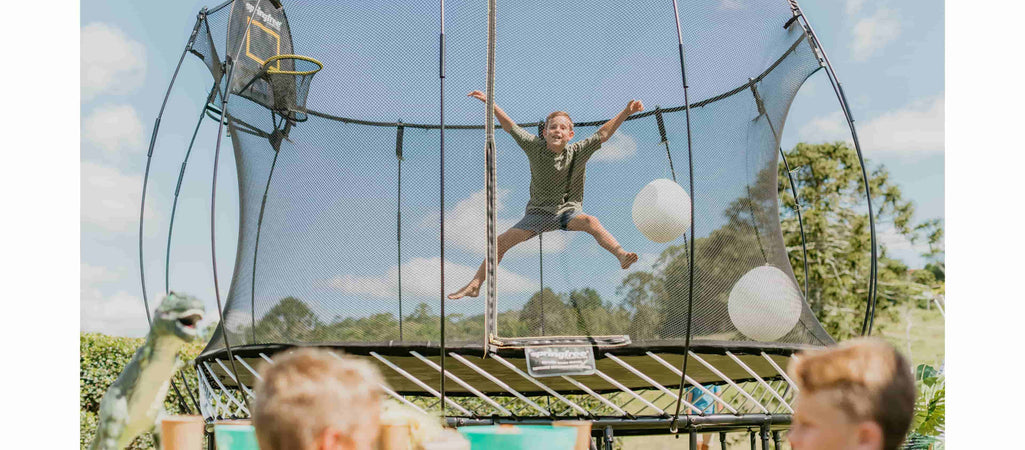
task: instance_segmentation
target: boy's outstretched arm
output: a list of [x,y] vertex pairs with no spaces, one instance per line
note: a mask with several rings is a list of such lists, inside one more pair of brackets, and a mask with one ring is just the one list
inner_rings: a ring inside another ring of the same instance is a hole
[[601,126],[597,133],[600,134],[602,143],[606,142],[615,132],[619,127],[630,115],[644,110],[642,102],[638,100],[631,100],[628,104],[618,115]]
[[[503,129],[507,132],[511,134],[516,124],[512,120],[496,103],[495,106],[495,115]],[[483,102],[487,102],[487,97],[483,92],[475,90],[467,95],[474,98],[475,98]]]

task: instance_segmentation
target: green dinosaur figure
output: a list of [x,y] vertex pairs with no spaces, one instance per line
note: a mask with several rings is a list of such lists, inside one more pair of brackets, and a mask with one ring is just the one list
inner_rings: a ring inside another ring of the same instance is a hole
[[203,318],[205,310],[203,303],[194,297],[172,292],[164,298],[154,314],[152,325],[145,342],[135,353],[131,360],[116,380],[108,389],[101,400],[96,435],[90,446],[90,450],[116,450],[123,449],[142,433],[152,430],[159,448],[159,420],[166,414],[163,404],[173,375],[183,364],[177,354],[181,345],[199,338],[198,322]]

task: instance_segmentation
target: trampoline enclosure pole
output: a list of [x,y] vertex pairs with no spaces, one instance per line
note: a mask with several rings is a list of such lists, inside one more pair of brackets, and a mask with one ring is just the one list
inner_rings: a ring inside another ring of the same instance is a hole
[[871,255],[869,281],[869,296],[862,328],[862,335],[870,335],[874,323],[877,283],[877,242],[870,184],[860,144],[854,124],[854,120],[847,101],[846,96],[835,72],[810,23],[798,4],[796,0],[789,0],[795,17],[799,18],[815,48],[821,56],[821,63],[824,67],[852,134],[855,149],[861,167],[863,183],[865,184],[866,202],[869,217]]
[[440,135],[439,150],[440,212],[440,320],[440,406],[444,417],[446,395],[445,384],[446,343],[445,332],[445,224],[444,216],[445,206],[444,152],[445,146],[445,111],[444,104],[445,82],[445,14],[444,0],[440,0],[439,68],[440,108],[439,115]]
[[[148,325],[152,328],[152,320],[148,300],[145,279],[143,245],[145,202],[148,183],[148,176],[150,172],[153,152],[155,147],[155,143],[159,130],[161,119],[181,66],[197,35],[203,18],[199,17],[182,52],[165,93],[161,106],[155,121],[148,148],[140,205],[139,234],[139,256],[140,276],[143,300]],[[191,412],[184,400],[184,396],[182,395],[172,377],[171,384],[179,402],[179,406],[185,411]]]
[[690,108],[688,91],[689,87],[686,79],[685,55],[677,1],[673,0],[674,14],[677,29],[679,58],[685,103],[684,105],[687,141],[689,178],[689,190],[691,197],[689,212],[691,238],[688,244],[688,275],[687,322],[681,374],[681,379],[675,411],[670,426],[670,430],[675,432],[684,391],[691,336],[694,278],[694,240],[695,236],[694,207],[697,198],[694,189],[692,143],[690,117]]

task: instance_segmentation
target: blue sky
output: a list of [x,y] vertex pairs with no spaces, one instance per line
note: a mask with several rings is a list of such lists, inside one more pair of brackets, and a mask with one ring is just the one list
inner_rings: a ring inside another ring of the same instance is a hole
[[[139,336],[145,331],[137,253],[138,203],[148,139],[163,93],[198,11],[209,3],[175,2],[84,1],[81,16],[82,60],[82,126],[81,329]],[[935,2],[850,0],[844,2],[804,0],[802,6],[823,43],[847,91],[867,159],[887,166],[907,197],[916,203],[916,220],[944,217],[944,143],[943,8]],[[187,57],[165,113],[154,157],[154,171],[148,193],[145,241],[147,286],[151,302],[163,291],[163,257],[172,192],[181,159],[210,79],[205,67],[191,55]],[[203,297],[214,312],[209,241],[209,204],[212,146],[216,129],[209,121],[201,131],[183,186],[175,230],[173,287]],[[808,80],[792,105],[783,137],[784,149],[800,141],[848,139],[848,133],[825,75],[821,70]],[[223,294],[229,285],[236,245],[237,187],[229,144],[222,148],[218,189],[218,275]],[[900,257],[914,267],[921,266],[920,249],[895,237],[886,224],[880,224],[880,234],[891,255]],[[522,204],[522,193],[510,192],[502,218],[515,221]],[[390,269],[384,265],[348,282],[371,286]],[[578,235],[565,244],[602,258],[598,248]],[[529,262],[511,260],[508,270],[521,273],[529,271]],[[473,251],[468,251],[455,270],[460,273],[473,264]],[[448,208],[452,214],[462,200],[471,205],[473,196],[450,199]],[[431,265],[428,255],[408,263]],[[743,0],[726,0],[723,5],[742,4]]]

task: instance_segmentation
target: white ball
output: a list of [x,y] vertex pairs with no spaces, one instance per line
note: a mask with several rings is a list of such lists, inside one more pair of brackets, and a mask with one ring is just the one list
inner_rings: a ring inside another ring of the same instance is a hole
[[645,237],[657,243],[665,243],[676,239],[690,227],[690,209],[691,201],[686,191],[674,181],[667,179],[656,179],[645,186],[636,196],[632,208],[632,216],[634,224]]
[[789,333],[797,323],[802,313],[802,295],[788,275],[778,268],[766,265],[751,270],[741,277],[733,287],[728,298],[728,310],[731,321],[742,334],[756,341],[775,341]]

